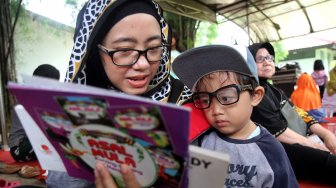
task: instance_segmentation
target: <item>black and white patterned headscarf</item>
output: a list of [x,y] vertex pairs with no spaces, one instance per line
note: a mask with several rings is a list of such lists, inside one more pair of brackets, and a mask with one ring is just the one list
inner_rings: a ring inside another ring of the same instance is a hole
[[[126,16],[136,13],[145,13],[150,14],[158,20],[161,30],[162,43],[166,44],[170,44],[171,38],[168,25],[163,17],[162,10],[156,2],[148,0],[90,0],[85,5],[78,15],[74,40],[74,46],[72,51],[66,76],[65,82],[71,82],[81,84],[113,89],[117,90],[109,80],[105,72],[98,54],[97,44],[101,42],[112,26]],[[169,76],[170,65],[169,60],[169,52],[165,52],[163,58],[156,74],[151,81],[149,86],[150,90],[143,95],[157,101],[167,102],[172,90],[171,80]],[[180,104],[189,98],[191,94],[190,90],[185,85],[184,90],[176,103]]]

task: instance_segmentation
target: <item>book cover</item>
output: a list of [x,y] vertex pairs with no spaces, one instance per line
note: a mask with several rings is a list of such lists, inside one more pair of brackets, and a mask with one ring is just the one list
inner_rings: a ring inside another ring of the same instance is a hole
[[187,169],[185,165],[188,159],[189,110],[170,104],[164,104],[148,99],[107,90],[67,83],[62,83],[52,80],[39,78],[27,77],[28,82],[24,84],[9,83],[8,88],[36,123],[42,132],[58,153],[69,175],[94,181],[93,169],[97,160],[105,163],[118,184],[123,184],[120,172],[120,164],[125,163],[129,165],[143,187],[158,186],[164,185],[168,187],[185,187],[187,179]]

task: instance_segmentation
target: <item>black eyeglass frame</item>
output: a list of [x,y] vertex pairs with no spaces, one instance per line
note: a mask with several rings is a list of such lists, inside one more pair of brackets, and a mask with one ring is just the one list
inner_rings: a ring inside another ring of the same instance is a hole
[[[111,50],[100,44],[97,45],[97,46],[101,51],[110,56],[111,59],[113,64],[119,66],[131,66],[135,64],[143,53],[145,57],[148,62],[151,63],[157,62],[162,60],[163,59],[163,55],[164,53],[168,53],[168,49],[169,45],[167,44],[162,44],[158,46],[154,46],[146,49],[144,50],[140,50],[129,48],[124,48],[115,50]],[[135,60],[130,63],[131,64],[124,65],[116,64],[113,59],[113,55],[117,52],[121,52],[122,51],[136,51],[138,54],[137,58],[133,59]],[[161,57],[159,60],[151,61],[149,61],[147,57],[147,53],[148,51],[159,47],[161,47],[163,48],[162,52]]]
[[[250,90],[251,92],[253,89],[253,88],[251,84],[243,85],[232,84],[230,85],[229,85],[222,87],[211,93],[207,92],[195,92],[192,96],[193,103],[196,108],[199,109],[206,109],[210,107],[211,105],[212,98],[214,97],[218,100],[220,104],[225,105],[231,105],[238,102],[239,101],[241,92],[244,91]],[[226,104],[221,103],[217,95],[217,93],[223,89],[230,88],[232,87],[235,88],[237,92],[237,100],[233,102]],[[200,107],[196,105],[194,98],[196,96],[200,94],[205,94],[209,95],[209,103],[207,107],[203,108]]]
[[[262,56],[256,57],[256,63],[261,63],[265,61],[272,62],[274,62],[275,59],[273,55],[269,55],[265,56]],[[258,59],[261,59],[262,57],[262,61],[258,61]]]

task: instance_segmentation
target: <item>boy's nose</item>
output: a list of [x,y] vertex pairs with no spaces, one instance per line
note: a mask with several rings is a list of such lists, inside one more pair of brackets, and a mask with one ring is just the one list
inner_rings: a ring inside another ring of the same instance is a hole
[[214,115],[217,114],[222,113],[222,111],[223,105],[219,103],[220,102],[216,99],[218,98],[213,97],[211,103],[210,107]]

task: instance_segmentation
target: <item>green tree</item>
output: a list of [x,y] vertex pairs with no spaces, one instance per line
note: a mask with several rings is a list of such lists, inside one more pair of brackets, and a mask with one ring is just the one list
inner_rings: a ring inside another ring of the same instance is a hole
[[288,51],[284,49],[283,44],[280,42],[273,42],[272,44],[276,53],[275,58],[275,63],[277,64],[282,60],[283,60],[287,57],[288,53]]
[[168,12],[165,12],[164,15],[168,23],[177,33],[181,43],[187,49],[193,48],[195,45],[196,33],[200,23],[200,21],[187,17]]
[[197,31],[195,46],[199,46],[213,44],[214,41],[218,35],[218,25],[215,23],[205,22],[201,22],[199,27]]

